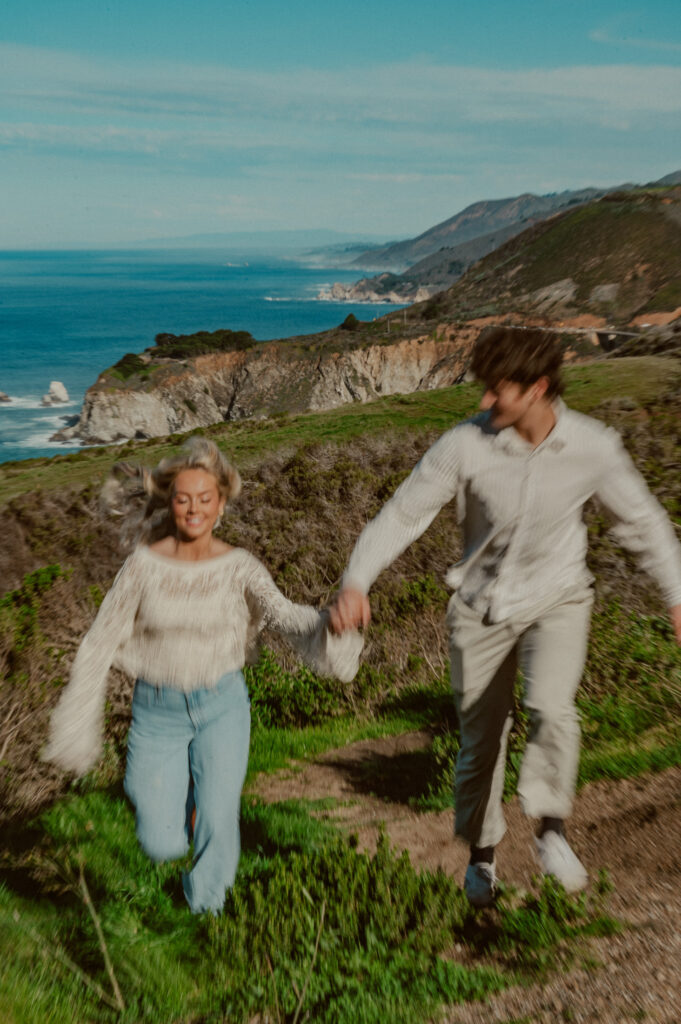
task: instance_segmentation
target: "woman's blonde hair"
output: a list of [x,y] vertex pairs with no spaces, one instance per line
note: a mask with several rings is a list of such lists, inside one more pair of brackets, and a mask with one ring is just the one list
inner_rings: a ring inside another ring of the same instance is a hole
[[175,481],[179,473],[187,469],[203,469],[215,478],[220,496],[226,501],[237,497],[241,489],[241,479],[237,470],[222,454],[215,443],[201,436],[192,436],[183,446],[178,454],[165,458],[153,469],[124,462],[115,464],[102,492],[102,504],[109,514],[121,517],[123,542],[127,545],[142,542],[150,543],[172,533],[173,527],[170,506]]

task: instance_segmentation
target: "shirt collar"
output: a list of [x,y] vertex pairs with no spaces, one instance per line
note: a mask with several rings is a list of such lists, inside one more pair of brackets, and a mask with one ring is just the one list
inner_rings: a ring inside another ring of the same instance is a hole
[[559,453],[567,443],[566,407],[561,398],[557,397],[552,404],[556,420],[553,428],[545,440],[534,450],[512,426],[496,431],[491,428],[488,420],[487,427],[494,435],[494,444],[510,454],[525,455],[533,451],[546,450]]

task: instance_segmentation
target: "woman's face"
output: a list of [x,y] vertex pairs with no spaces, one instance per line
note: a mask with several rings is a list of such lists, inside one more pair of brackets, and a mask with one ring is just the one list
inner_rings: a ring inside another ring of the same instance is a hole
[[182,470],[175,479],[171,500],[171,513],[179,538],[187,540],[198,540],[210,534],[217,519],[224,509],[225,501],[220,495],[216,478],[205,470],[197,468]]

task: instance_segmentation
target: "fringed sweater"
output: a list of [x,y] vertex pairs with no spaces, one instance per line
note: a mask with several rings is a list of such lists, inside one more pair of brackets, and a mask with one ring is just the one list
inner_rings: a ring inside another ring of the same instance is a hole
[[100,753],[106,678],[112,664],[134,677],[186,692],[214,686],[225,673],[243,668],[261,627],[268,626],[286,637],[309,666],[319,673],[350,681],[356,673],[363,641],[357,632],[334,636],[327,628],[327,616],[308,606],[294,603],[285,598],[260,560],[239,547],[212,559],[188,562],[166,557],[141,544],[122,566],[74,660],[69,681],[51,718],[49,741],[43,757],[81,775],[93,766]]

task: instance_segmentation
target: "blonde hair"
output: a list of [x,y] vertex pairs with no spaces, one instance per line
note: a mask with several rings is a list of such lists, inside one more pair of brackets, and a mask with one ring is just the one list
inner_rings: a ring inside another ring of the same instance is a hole
[[173,533],[170,506],[175,480],[182,471],[189,469],[203,469],[215,478],[220,496],[226,501],[237,497],[241,489],[241,479],[237,470],[224,456],[213,441],[199,435],[189,438],[178,454],[165,458],[153,469],[124,462],[115,465],[102,490],[102,505],[108,513],[122,518],[121,534],[125,546],[142,542],[150,543]]

